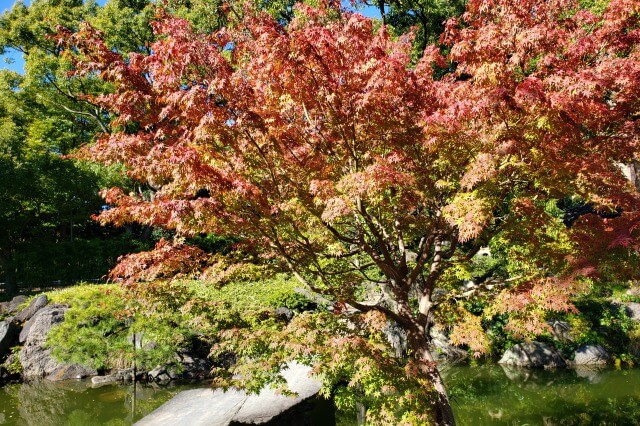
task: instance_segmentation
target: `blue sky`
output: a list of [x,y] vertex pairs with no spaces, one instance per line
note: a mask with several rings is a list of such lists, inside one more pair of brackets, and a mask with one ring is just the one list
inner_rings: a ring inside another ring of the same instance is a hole
[[[21,53],[16,51],[11,50],[0,56],[0,69],[8,69],[23,73],[24,71],[24,60]],[[378,9],[374,7],[367,7],[360,11],[363,15],[376,18],[380,16]],[[17,2],[14,0],[0,0],[0,14],[12,8],[12,6]],[[103,5],[107,0],[97,0],[97,3]],[[31,0],[23,0],[24,3],[28,5]]]
[[[24,72],[24,60],[21,53],[16,51],[11,50],[0,56],[0,69],[8,69],[16,71],[22,73]],[[0,0],[0,14],[12,8],[16,1],[17,0]],[[97,4],[103,5],[107,0],[97,0]],[[26,5],[30,4],[31,0],[22,0]]]
[[[4,55],[0,56],[0,68],[4,68],[9,69],[20,72],[23,72],[24,68],[24,61],[20,52],[10,51]],[[12,7],[15,2],[14,0],[0,0],[0,12],[4,12],[8,10]],[[29,5],[29,0],[26,0],[25,3]]]

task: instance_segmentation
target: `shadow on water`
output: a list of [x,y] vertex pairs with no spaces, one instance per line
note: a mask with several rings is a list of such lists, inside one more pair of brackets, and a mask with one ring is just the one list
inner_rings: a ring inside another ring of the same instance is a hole
[[455,366],[443,369],[444,380],[448,385],[453,403],[455,416],[459,425],[592,425],[640,425],[640,369],[618,370],[607,368],[601,369],[533,370],[494,365],[486,365],[477,367]]

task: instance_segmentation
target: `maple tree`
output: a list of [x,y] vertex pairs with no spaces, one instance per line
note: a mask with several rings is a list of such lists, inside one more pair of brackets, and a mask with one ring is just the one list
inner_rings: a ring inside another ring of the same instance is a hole
[[[541,332],[545,326],[541,312],[574,310],[570,297],[584,279],[598,277],[601,261],[609,250],[639,250],[640,197],[618,166],[638,159],[640,71],[640,0],[613,0],[598,14],[570,0],[538,1],[472,0],[461,18],[449,20],[440,41],[450,49],[445,58],[436,46],[428,46],[415,68],[411,66],[411,36],[391,37],[384,26],[375,32],[372,20],[331,7],[300,6],[287,28],[265,13],[247,13],[239,25],[209,34],[194,33],[187,21],[162,14],[153,27],[158,35],[149,55],[132,53],[126,57],[107,48],[98,31],[86,25],[77,33],[63,32],[60,41],[80,54],[76,59],[77,74],[97,74],[114,85],[115,91],[91,100],[116,115],[111,132],[84,149],[83,155],[101,163],[125,165],[128,175],[150,186],[152,197],[112,188],[102,194],[112,208],[101,213],[97,220],[115,225],[134,222],[174,229],[177,239],[160,243],[157,254],[129,255],[116,269],[130,281],[168,276],[172,268],[184,273],[204,266],[207,254],[185,246],[182,238],[202,233],[231,235],[283,261],[305,286],[334,300],[337,315],[356,309],[368,318],[378,314],[398,324],[407,334],[410,357],[407,372],[427,378],[433,387],[436,405],[432,413],[437,424],[454,424],[446,391],[429,350],[429,317],[435,305],[432,295],[437,286],[455,293],[450,278],[484,246],[497,240],[512,248],[520,273],[499,290],[488,314],[511,313],[509,329],[524,336]],[[451,338],[479,354],[487,348],[479,316],[463,312]],[[549,202],[568,198],[589,206],[567,223],[546,208]],[[376,302],[361,300],[363,282],[380,284],[387,296]]]

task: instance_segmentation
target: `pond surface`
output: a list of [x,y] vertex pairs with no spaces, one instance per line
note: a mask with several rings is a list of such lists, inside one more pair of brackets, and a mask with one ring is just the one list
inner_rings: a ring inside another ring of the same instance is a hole
[[0,387],[0,425],[73,426],[81,426],[104,425],[111,426],[130,425],[155,409],[176,395],[179,391],[195,387],[207,386],[204,384],[196,385],[190,384],[167,387],[159,387],[136,385],[134,395],[134,386],[108,386],[92,389],[89,382],[76,381],[61,383],[39,382],[11,385]]
[[[450,393],[458,426],[505,425],[640,425],[640,369],[563,370],[549,371],[505,368],[497,365],[478,366],[442,366],[442,373]],[[39,382],[0,387],[0,425],[75,426],[108,425],[129,425],[143,417],[184,389],[206,386],[206,383],[181,385],[168,387],[136,386],[135,399],[133,386],[109,386],[93,389],[85,382],[54,383]],[[354,415],[338,414],[337,423],[341,425],[355,424]],[[310,422],[315,426],[333,424],[333,419],[319,418],[317,413]],[[322,410],[315,410],[332,416],[324,401]]]
[[496,425],[640,425],[640,369],[606,369],[528,370],[503,367],[498,365],[472,366],[453,366],[443,368],[444,380],[449,389],[455,416],[459,426]]

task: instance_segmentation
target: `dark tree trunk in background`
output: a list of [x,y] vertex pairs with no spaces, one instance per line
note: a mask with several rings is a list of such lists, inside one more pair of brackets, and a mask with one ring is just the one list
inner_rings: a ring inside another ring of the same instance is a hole
[[5,295],[12,297],[18,294],[18,290],[19,291],[15,272],[15,266],[12,260],[6,257],[7,256],[0,255],[0,266],[4,273],[4,289]]
[[640,161],[636,160],[634,160],[630,165],[631,176],[630,177],[631,181],[633,182],[635,186],[637,191],[640,191]]

